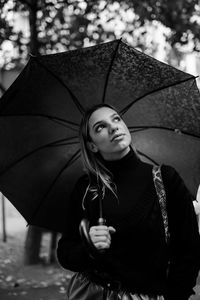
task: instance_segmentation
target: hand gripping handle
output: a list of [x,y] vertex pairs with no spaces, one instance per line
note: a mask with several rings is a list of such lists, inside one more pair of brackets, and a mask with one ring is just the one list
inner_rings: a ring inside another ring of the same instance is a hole
[[[97,249],[94,245],[90,237],[89,232],[89,228],[90,228],[88,219],[84,218],[85,219],[82,219],[79,226],[79,230],[81,238],[91,257],[94,258],[94,256],[100,253],[104,253],[105,251],[104,249],[100,250]],[[98,225],[105,225],[105,219],[101,218],[99,218],[98,223]]]

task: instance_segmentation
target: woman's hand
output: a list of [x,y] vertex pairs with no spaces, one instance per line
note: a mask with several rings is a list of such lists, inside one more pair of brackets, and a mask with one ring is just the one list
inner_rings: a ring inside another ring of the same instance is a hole
[[111,234],[116,232],[116,230],[111,226],[99,225],[97,226],[92,226],[89,231],[89,234],[92,241],[95,247],[100,250],[101,249],[107,249],[110,247],[111,241]]

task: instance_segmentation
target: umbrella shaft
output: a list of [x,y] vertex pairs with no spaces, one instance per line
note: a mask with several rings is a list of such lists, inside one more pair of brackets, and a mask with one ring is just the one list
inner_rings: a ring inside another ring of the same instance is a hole
[[99,218],[98,221],[98,225],[105,225],[106,221],[105,219],[101,218]]

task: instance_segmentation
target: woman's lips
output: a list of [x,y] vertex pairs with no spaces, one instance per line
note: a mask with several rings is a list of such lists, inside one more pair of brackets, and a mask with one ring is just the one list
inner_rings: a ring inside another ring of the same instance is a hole
[[111,142],[116,141],[114,140],[119,140],[123,138],[125,134],[118,134],[114,136],[111,140]]

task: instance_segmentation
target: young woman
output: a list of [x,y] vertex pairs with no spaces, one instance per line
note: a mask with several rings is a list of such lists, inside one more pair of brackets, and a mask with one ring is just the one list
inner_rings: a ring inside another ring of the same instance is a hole
[[[86,112],[82,121],[80,129],[80,138],[83,161],[87,174],[79,179],[72,194],[70,216],[68,217],[66,227],[58,244],[57,253],[58,260],[63,267],[76,272],[69,286],[68,293],[68,299],[82,300],[87,299],[99,299],[94,293],[100,289],[104,292],[105,299],[127,299],[186,300],[193,292],[200,265],[200,246],[197,222],[190,194],[176,171],[171,167],[163,165],[161,169],[167,202],[166,201],[170,237],[169,244],[165,239],[165,230],[161,211],[152,176],[152,165],[142,162],[131,144],[131,135],[125,123],[115,109],[108,105],[103,104],[94,107]],[[86,248],[80,236],[79,229],[79,224],[86,215],[90,222],[89,234],[90,240],[96,251],[91,254]],[[98,225],[99,213],[99,202],[100,194],[103,200],[103,213],[107,224]],[[79,281],[80,289],[76,285]]]

